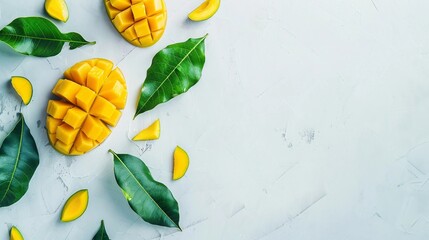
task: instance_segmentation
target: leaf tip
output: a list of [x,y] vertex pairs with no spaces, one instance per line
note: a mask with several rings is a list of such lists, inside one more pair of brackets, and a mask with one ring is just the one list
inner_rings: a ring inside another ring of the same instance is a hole
[[139,114],[136,110],[136,113],[134,115],[132,120],[136,120],[135,119]]
[[[109,149],[108,152],[114,155],[116,155],[116,153],[111,149]],[[103,221],[103,220],[102,219],[102,221]]]

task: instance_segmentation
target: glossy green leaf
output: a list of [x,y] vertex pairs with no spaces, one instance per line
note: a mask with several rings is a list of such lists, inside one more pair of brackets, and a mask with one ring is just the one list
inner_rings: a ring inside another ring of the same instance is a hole
[[138,115],[154,108],[159,104],[166,102],[179,95],[187,91],[198,82],[201,77],[205,61],[205,41],[207,34],[203,38],[190,39],[185,42],[170,45],[156,54],[152,60],[152,64],[148,70],[146,78],[142,87],[136,112],[134,118]]
[[47,57],[56,55],[60,53],[64,44],[68,41],[71,50],[88,44],[95,44],[95,42],[87,42],[82,36],[77,33],[73,32],[62,34],[52,22],[47,19],[40,17],[22,17],[14,20],[9,24],[0,30],[0,41],[2,41],[18,52],[25,55],[30,55],[40,57]]
[[110,239],[107,234],[104,223],[103,219],[101,222],[101,225],[98,231],[94,237],[93,236],[93,240],[110,240]]
[[34,140],[21,113],[20,115],[17,124],[9,135],[4,140],[0,148],[0,207],[9,206],[20,200],[27,190],[31,179],[39,163],[39,154]]
[[147,166],[139,158],[126,154],[117,154],[111,150],[108,150],[114,155],[114,170],[116,180],[131,208],[144,220],[152,224],[169,227],[175,227],[180,229],[179,224],[179,209],[178,204],[171,192],[165,185],[154,180]]

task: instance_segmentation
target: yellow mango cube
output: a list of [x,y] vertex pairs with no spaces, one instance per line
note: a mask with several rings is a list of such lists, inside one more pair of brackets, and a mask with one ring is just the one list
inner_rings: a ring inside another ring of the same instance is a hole
[[56,130],[58,126],[62,124],[63,121],[60,119],[56,119],[50,116],[48,116],[46,120],[46,128],[48,132],[48,133],[52,134],[56,133]]
[[109,119],[113,114],[116,109],[116,108],[114,105],[104,98],[99,96],[97,96],[89,112],[92,115],[100,118]]
[[119,68],[115,68],[109,75],[106,81],[106,82],[119,80],[125,88],[126,90],[126,84],[124,76],[122,72]]
[[69,152],[69,156],[70,155],[74,156],[81,155],[85,152],[78,151],[75,147],[72,147]]
[[136,33],[139,37],[147,36],[151,34],[151,30],[147,19],[144,19],[144,20],[137,22],[134,26]]
[[159,14],[148,18],[150,29],[153,31],[157,31],[163,28],[166,24],[166,17],[165,17],[161,14]]
[[163,11],[164,7],[164,3],[163,0],[154,0],[150,1],[146,1],[146,12],[148,16],[152,16],[158,13]]
[[84,62],[87,62],[90,66],[91,64],[91,67],[97,66],[96,65],[99,60],[98,58],[94,58],[92,59],[87,60]]
[[134,24],[134,19],[132,14],[131,9],[127,9],[117,14],[113,21],[112,21],[115,26],[119,32],[123,32],[124,31],[133,24]]
[[131,26],[129,27],[123,32],[121,34],[125,39],[129,39],[134,40],[132,39],[137,39],[138,37],[134,28],[134,26]]
[[79,131],[79,129],[73,129],[72,127],[65,123],[64,123],[58,127],[56,133],[57,139],[67,145],[72,145]]
[[96,66],[100,68],[109,74],[112,70],[114,65],[111,61],[104,59],[100,59],[102,58],[98,59],[96,60],[98,60],[95,66]]
[[122,10],[126,9],[126,8],[130,7],[131,3],[130,1],[132,0],[110,0],[112,6],[117,9]]
[[103,124],[102,127],[103,125],[101,133],[96,140],[99,144],[100,143],[104,142],[106,138],[110,135],[111,131],[107,126]]
[[61,153],[69,155],[70,154],[70,150],[72,146],[72,144],[66,144],[61,141],[57,140],[59,141],[56,141],[54,147],[55,145],[55,149]]
[[54,94],[65,99],[71,103],[76,104],[76,95],[79,91],[81,87],[81,85],[69,80],[62,80],[60,84],[56,87]]
[[97,66],[99,68],[103,69],[104,73],[103,77],[102,75],[102,80],[105,81],[105,80],[111,72],[114,66],[114,65],[111,61],[104,59],[98,59],[98,60],[95,66]]
[[82,152],[86,152],[92,149],[94,146],[95,145],[93,140],[89,138],[82,132],[80,132],[77,136],[75,142],[74,147],[77,151]]
[[73,78],[71,74],[71,68],[68,68],[64,73],[64,77],[67,79],[72,79]]
[[99,95],[105,98],[110,101],[111,101],[114,99],[120,98],[122,94],[125,89],[122,84],[118,81],[109,81],[104,84],[102,89],[100,90]]
[[105,75],[104,70],[96,66],[95,66],[91,68],[91,69],[88,73],[87,83],[86,86],[91,89],[97,94],[104,82],[105,78],[102,77]]
[[65,79],[59,79],[54,87],[52,91],[53,94],[57,94],[56,93],[59,87],[62,83],[64,80]]
[[140,44],[144,45],[148,45],[152,43],[153,41],[153,39],[151,35],[146,35],[148,36],[140,37],[139,40]]
[[156,31],[152,32],[152,41],[155,41],[156,42],[162,37],[164,30],[158,30],[160,31]]
[[76,104],[85,111],[88,112],[94,101],[96,97],[96,93],[90,89],[86,87],[82,86],[78,93],[76,95]]
[[87,116],[87,113],[79,108],[78,107],[74,107],[74,108],[68,110],[65,116],[63,121],[75,129],[77,129],[81,127]]
[[68,110],[68,109],[73,108],[73,105],[61,101],[55,100],[49,100],[48,102],[47,113],[54,118],[59,119],[63,119],[66,114]]
[[120,118],[122,113],[121,112],[121,111],[115,109],[113,112],[113,113],[110,117],[106,118],[104,117],[100,117],[100,119],[109,125],[113,127],[115,127],[117,124]]
[[82,130],[89,138],[94,140],[98,138],[102,132],[103,130],[103,126],[105,126],[100,120],[91,116],[88,116],[84,123],[83,122]]
[[127,91],[124,89],[119,97],[114,99],[112,99],[109,101],[117,107],[117,109],[123,109],[125,107],[127,98]]
[[82,84],[80,85],[85,85],[88,73],[91,69],[92,68],[91,65],[86,62],[81,62],[76,64],[71,68],[70,73],[71,75],[73,80],[77,83]]
[[120,10],[112,6],[110,1],[105,1],[105,6],[107,10],[108,16],[109,14],[110,19],[113,19],[119,12],[120,14]]
[[136,46],[140,46],[141,43],[140,43],[139,39],[133,39],[135,40],[131,40],[130,43]]
[[142,1],[141,3],[135,4],[131,6],[131,10],[133,14],[134,20],[136,22],[141,20],[147,17],[145,7],[145,5]]

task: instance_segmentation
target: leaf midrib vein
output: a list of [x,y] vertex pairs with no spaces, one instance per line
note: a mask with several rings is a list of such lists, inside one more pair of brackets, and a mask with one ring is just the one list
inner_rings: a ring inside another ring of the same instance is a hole
[[24,127],[24,121],[25,120],[21,119],[21,131],[19,144],[16,158],[15,159],[15,163],[11,178],[8,185],[6,190],[1,200],[0,199],[0,203],[3,202],[3,201],[10,189],[10,187],[15,175],[21,152],[22,143]]
[[90,42],[84,41],[68,40],[59,39],[49,38],[45,38],[32,36],[17,34],[8,34],[2,33],[0,35],[7,36],[11,36],[25,38],[29,38],[39,40],[44,40],[53,41],[62,42],[79,43],[92,43]]
[[149,197],[161,211],[174,225],[180,229],[180,228],[168,215],[158,204],[145,189],[140,183],[138,180],[130,170],[120,158],[117,154],[112,151],[112,153],[121,163],[133,178],[137,183],[140,187]]

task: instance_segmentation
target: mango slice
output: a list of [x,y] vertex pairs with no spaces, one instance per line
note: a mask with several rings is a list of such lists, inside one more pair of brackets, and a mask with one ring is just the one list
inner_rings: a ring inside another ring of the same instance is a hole
[[14,226],[13,226],[10,231],[10,240],[24,240],[24,238],[19,230]]
[[178,145],[175,149],[173,157],[173,180],[177,180],[183,177],[185,174],[189,166],[189,157],[186,151],[180,147]]
[[193,21],[203,21],[208,19],[212,17],[218,10],[220,6],[220,0],[207,0],[204,2],[198,7],[191,12],[188,16],[189,19]]
[[154,122],[148,127],[139,132],[133,139],[135,141],[141,141],[154,140],[159,139],[160,135],[160,120],[158,119]]
[[105,0],[105,5],[107,13],[113,24],[119,33],[129,42],[138,47],[148,47],[154,45],[162,36],[166,27],[167,17],[167,12],[164,0]]
[[66,23],[69,18],[69,14],[68,7],[65,1],[66,0],[45,0],[45,9],[49,16],[50,16],[55,19]]
[[110,135],[111,131],[108,125],[112,127],[116,126],[121,116],[121,109],[125,108],[128,93],[125,79],[119,68],[114,68],[114,64],[111,61],[103,59],[90,59],[76,64],[64,72],[64,79],[59,80],[51,92],[61,100],[49,100],[47,108],[47,112],[46,127],[48,134],[49,141],[54,148],[61,153],[67,155],[80,155],[92,150],[106,139]]
[[89,199],[89,194],[87,189],[83,189],[73,194],[66,202],[63,208],[61,215],[61,221],[64,222],[70,222],[75,220],[82,216],[86,210],[88,205]]
[[33,90],[31,82],[26,78],[19,76],[15,76],[11,77],[11,83],[13,87],[16,92],[20,97],[25,105],[28,105],[32,98],[33,92]]

